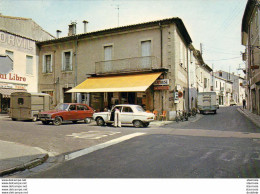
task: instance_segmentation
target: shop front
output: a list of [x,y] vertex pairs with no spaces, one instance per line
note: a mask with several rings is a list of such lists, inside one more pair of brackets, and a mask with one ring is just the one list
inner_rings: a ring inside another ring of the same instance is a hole
[[[16,92],[26,92],[26,89],[22,86],[18,86],[11,84],[6,84],[4,88],[3,86],[5,85],[2,83],[0,83],[0,113],[7,113],[10,107],[10,99],[11,93]],[[6,87],[9,86],[9,88]]]
[[153,84],[158,78],[162,73],[160,72],[153,73],[147,73],[131,75],[119,75],[103,77],[91,77],[87,79],[83,82],[74,88],[67,92],[74,93],[80,93],[85,96],[90,92],[89,99],[89,103],[91,107],[98,111],[102,111],[105,109],[111,109],[113,105],[120,104],[137,104],[143,106],[145,110],[154,110],[154,100],[156,100],[154,97],[154,92]]

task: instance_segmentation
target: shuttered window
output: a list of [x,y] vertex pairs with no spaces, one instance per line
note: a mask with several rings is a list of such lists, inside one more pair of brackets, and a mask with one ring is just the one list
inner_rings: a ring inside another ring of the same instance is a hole
[[31,56],[26,56],[26,74],[28,74],[32,75],[33,73],[33,57]]
[[49,54],[45,55],[43,57],[43,66],[42,69],[43,67],[42,72],[45,73],[51,73],[52,71],[52,56]]
[[62,61],[63,61],[62,66],[62,70],[65,71],[72,71],[72,52],[70,51],[65,51],[67,52],[63,52]]
[[6,55],[8,55],[14,62],[14,53],[11,51],[6,50]]
[[141,67],[144,68],[149,68],[151,65],[151,57],[150,59],[151,53],[151,40],[146,40],[148,41],[143,41],[141,42],[142,56],[142,63]]
[[104,71],[106,72],[110,72],[112,69],[112,61],[111,63],[112,58],[112,54],[113,46],[111,45],[109,46],[104,46],[104,61],[105,59],[104,67]]

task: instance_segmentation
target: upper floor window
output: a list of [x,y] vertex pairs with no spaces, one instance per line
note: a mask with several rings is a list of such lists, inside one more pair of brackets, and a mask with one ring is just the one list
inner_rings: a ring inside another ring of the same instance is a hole
[[14,59],[14,53],[11,51],[6,50],[5,52],[7,56],[8,55],[13,61]]
[[207,78],[204,78],[204,88],[207,88]]
[[106,61],[104,65],[105,65],[104,68],[105,71],[110,72],[112,69],[112,64],[111,59],[112,61],[112,56],[113,46],[111,45],[107,46],[104,46],[104,60]]
[[142,63],[141,61],[142,65],[143,68],[150,67],[151,61],[151,57],[150,59],[151,53],[151,40],[146,40],[148,41],[142,41],[141,44],[141,49]]
[[216,87],[217,89],[217,85],[218,85],[216,80]]
[[72,71],[72,51],[66,51],[62,53],[62,71]]
[[142,57],[151,56],[151,40],[146,40],[148,41],[142,41],[141,43],[142,53]]
[[222,77],[222,72],[219,72],[219,76]]
[[28,74],[32,75],[33,73],[33,57],[31,56],[26,56],[26,74]]
[[107,61],[112,60],[112,47],[113,49],[112,45],[108,46],[104,46],[104,60]]
[[51,73],[52,71],[52,55],[50,54],[45,54],[47,55],[43,55],[43,67],[42,72],[45,73]]

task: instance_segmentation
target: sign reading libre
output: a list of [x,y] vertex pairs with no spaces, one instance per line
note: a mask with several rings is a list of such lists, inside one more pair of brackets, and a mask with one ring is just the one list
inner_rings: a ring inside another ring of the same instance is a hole
[[19,81],[26,82],[26,77],[22,77],[17,75],[17,74],[10,73],[8,74],[0,74],[0,79],[9,80],[15,81]]

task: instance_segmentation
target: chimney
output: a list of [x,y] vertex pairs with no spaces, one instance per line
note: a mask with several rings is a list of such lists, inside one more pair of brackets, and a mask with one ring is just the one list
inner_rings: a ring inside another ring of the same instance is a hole
[[85,20],[83,21],[84,25],[84,33],[87,33],[87,25],[89,22]]
[[59,36],[62,31],[58,30],[56,30],[56,32],[57,36],[56,34],[57,38],[59,38]]
[[68,36],[71,36],[76,35],[76,24],[78,23],[75,22],[71,22],[71,24],[69,26]]

